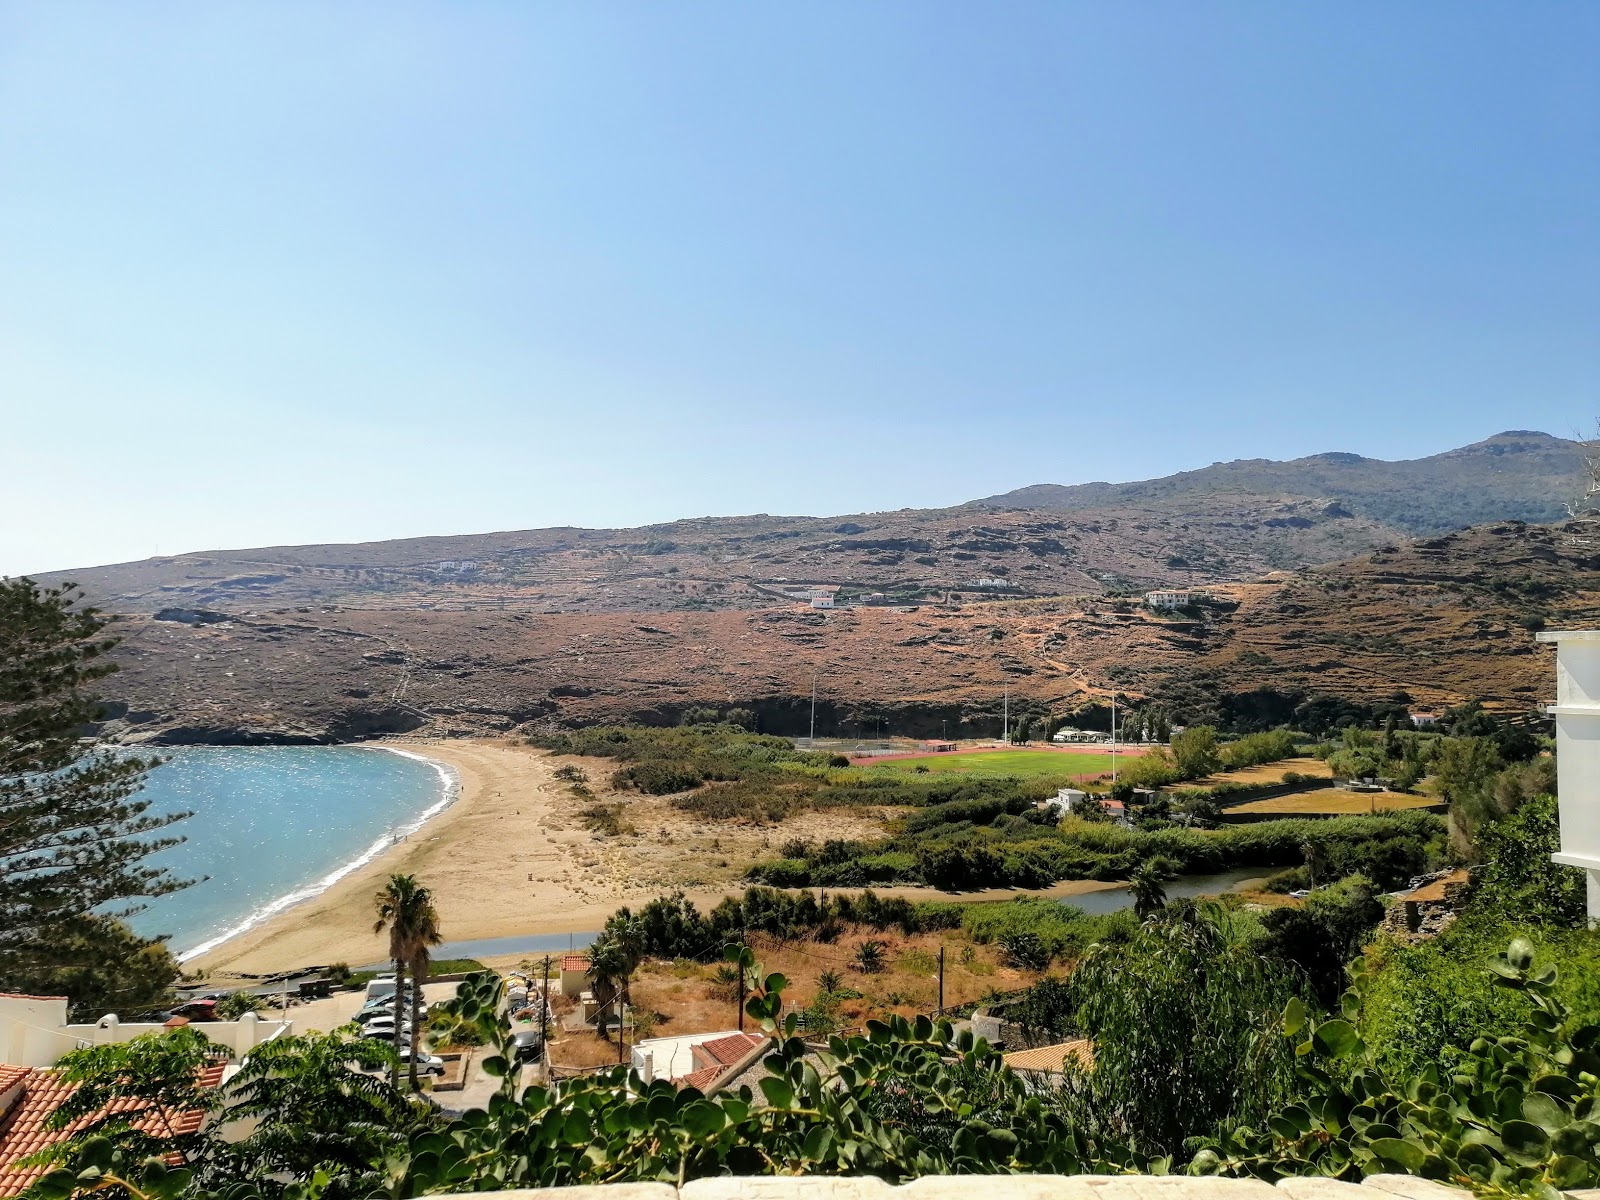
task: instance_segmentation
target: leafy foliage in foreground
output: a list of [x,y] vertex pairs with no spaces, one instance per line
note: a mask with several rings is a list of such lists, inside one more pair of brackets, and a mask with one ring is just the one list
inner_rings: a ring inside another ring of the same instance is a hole
[[[1390,1170],[1460,1185],[1530,1194],[1557,1200],[1561,1189],[1588,1188],[1600,1183],[1600,1023],[1575,1021],[1555,995],[1556,969],[1535,972],[1533,946],[1519,939],[1490,963],[1498,984],[1528,997],[1533,1009],[1519,1036],[1475,1039],[1455,1069],[1444,1076],[1433,1063],[1412,1077],[1398,1078],[1376,1066],[1351,1021],[1342,1017],[1311,1025],[1299,1003],[1291,1003],[1284,1020],[1285,1033],[1296,1039],[1303,1099],[1271,1116],[1265,1130],[1242,1128],[1195,1158],[1196,1170],[1273,1177],[1312,1173],[1349,1179]],[[1359,1017],[1364,979],[1360,971],[1345,1001],[1346,1017]]]
[[[119,1188],[139,1200],[309,1200],[330,1195],[387,1197],[645,1180],[679,1181],[716,1174],[869,1174],[896,1181],[926,1174],[1169,1172],[1175,1164],[1157,1141],[1188,1137],[1193,1121],[1153,1139],[1133,1130],[1150,1090],[1118,1093],[1116,1076],[1148,1082],[1168,1071],[1170,1060],[1125,1062],[1106,1052],[1089,1075],[1071,1072],[1060,1090],[1037,1089],[1006,1069],[990,1045],[925,1018],[874,1023],[865,1037],[833,1038],[821,1054],[796,1037],[796,1019],[782,1016],[783,976],[767,975],[750,999],[746,1011],[773,1037],[759,1088],[709,1096],[617,1069],[559,1085],[516,1090],[516,1042],[499,1017],[504,981],[486,972],[469,979],[451,1004],[456,1020],[476,1026],[500,1050],[483,1063],[503,1084],[487,1107],[435,1128],[420,1127],[383,1156],[345,1169],[328,1159],[287,1185],[260,1173],[212,1192],[201,1174],[174,1170],[102,1135],[79,1144],[33,1191],[38,1200]],[[1555,995],[1555,970],[1535,971],[1531,946],[1519,940],[1490,964],[1501,986],[1528,996],[1532,1014],[1519,1036],[1475,1040],[1449,1077],[1434,1068],[1400,1079],[1373,1062],[1357,1031],[1363,980],[1344,997],[1344,1016],[1313,1024],[1298,998],[1285,1004],[1278,1039],[1262,1024],[1246,1032],[1270,1084],[1251,1099],[1259,1111],[1225,1096],[1214,1111],[1226,1126],[1195,1152],[1184,1170],[1271,1178],[1305,1174],[1354,1179],[1376,1171],[1398,1171],[1491,1191],[1558,1200],[1556,1190],[1600,1182],[1600,1023],[1574,1020]],[[1274,986],[1231,952],[1223,930],[1204,931],[1190,913],[1148,932],[1153,945],[1168,939],[1193,973],[1224,963],[1249,995],[1268,1002]],[[1149,996],[1171,1000],[1181,976],[1160,977],[1158,953],[1151,955]],[[1277,1064],[1296,1060],[1292,1084]]]

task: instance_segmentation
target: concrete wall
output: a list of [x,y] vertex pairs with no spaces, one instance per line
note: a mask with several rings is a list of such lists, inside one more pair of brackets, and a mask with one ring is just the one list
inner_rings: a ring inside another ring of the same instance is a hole
[[986,1200],[1398,1200],[1471,1200],[1472,1193],[1410,1176],[1377,1175],[1358,1185],[1311,1177],[1285,1180],[1275,1186],[1260,1181],[1176,1176],[1075,1176],[1015,1175],[1011,1176],[928,1176],[896,1187],[873,1177],[730,1177],[696,1180],[679,1188],[663,1183],[618,1184],[605,1186],[518,1190],[497,1193],[498,1200],[970,1200],[975,1190],[981,1190]]
[[67,1000],[61,997],[44,998],[0,994],[0,1063],[22,1066],[50,1066],[65,1052],[77,1047],[77,1041],[63,1038],[60,1032],[67,1019]]
[[[144,1034],[161,1032],[165,1025],[153,1022],[122,1022],[112,1013],[91,1024],[66,1024],[66,999],[34,999],[23,997],[0,996],[0,1062],[22,1066],[46,1067],[54,1065],[64,1054],[81,1047],[126,1042]],[[197,1023],[194,1027],[204,1032],[209,1039],[227,1050],[231,1060],[238,1061],[254,1047],[276,1037],[292,1033],[293,1021],[267,1020],[249,1012],[236,1021]]]

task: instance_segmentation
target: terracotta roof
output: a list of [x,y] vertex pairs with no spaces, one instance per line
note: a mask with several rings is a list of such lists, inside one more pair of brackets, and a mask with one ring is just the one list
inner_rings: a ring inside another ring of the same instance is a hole
[[587,956],[570,954],[562,957],[560,968],[563,972],[587,972],[590,967],[590,961]]
[[695,1048],[697,1059],[702,1053],[724,1067],[736,1064],[758,1045],[765,1043],[769,1039],[746,1033],[739,1033],[701,1043]]
[[[146,1102],[134,1098],[119,1099],[100,1112],[81,1119],[60,1130],[46,1129],[46,1120],[78,1087],[65,1081],[56,1069],[0,1067],[0,1072],[20,1070],[24,1074],[10,1078],[22,1080],[23,1096],[0,1120],[0,1197],[16,1197],[47,1171],[46,1167],[15,1168],[14,1163],[64,1140],[99,1117],[109,1114],[132,1114],[146,1110]],[[175,1114],[169,1122],[175,1134],[189,1134],[199,1130],[205,1115],[196,1110]],[[220,1084],[226,1064],[216,1063],[201,1070],[201,1085],[214,1088]],[[151,1115],[135,1122],[135,1127],[150,1133],[164,1133],[167,1125]]]
[[28,1075],[33,1068],[0,1063],[0,1093],[5,1092],[15,1083]]
[[727,1067],[720,1065],[715,1065],[692,1072],[673,1081],[679,1088],[692,1087],[702,1092],[716,1080]]
[[1069,1057],[1083,1067],[1093,1067],[1093,1049],[1089,1039],[1074,1039],[1065,1042],[1037,1048],[1010,1052],[1001,1056],[1005,1065],[1016,1071],[1050,1072],[1059,1073],[1065,1069],[1065,1062]]

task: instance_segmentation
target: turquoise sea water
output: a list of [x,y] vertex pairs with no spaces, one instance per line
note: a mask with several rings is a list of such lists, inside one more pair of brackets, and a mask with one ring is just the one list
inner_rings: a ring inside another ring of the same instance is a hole
[[335,878],[412,832],[424,818],[453,799],[453,781],[441,766],[385,749],[346,747],[186,747],[160,751],[169,760],[149,775],[143,795],[152,801],[152,812],[192,810],[195,815],[171,828],[187,841],[150,859],[181,877],[205,880],[153,903],[130,922],[143,935],[169,934],[173,951],[184,957],[327,887]]

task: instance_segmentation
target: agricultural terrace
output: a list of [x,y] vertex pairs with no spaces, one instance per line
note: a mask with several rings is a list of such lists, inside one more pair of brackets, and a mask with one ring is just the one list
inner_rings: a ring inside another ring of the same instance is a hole
[[1227,815],[1243,814],[1296,815],[1353,815],[1429,808],[1439,804],[1437,797],[1390,792],[1358,792],[1342,789],[1322,789],[1255,801],[1231,807],[1225,811]]
[[[1024,777],[1093,775],[1110,772],[1113,761],[1109,753],[1097,752],[1016,749],[1007,750],[951,752],[909,757],[897,757],[890,761],[861,760],[856,764],[875,770],[975,773]],[[1119,748],[1116,758],[1120,761],[1139,756],[1143,751]]]

